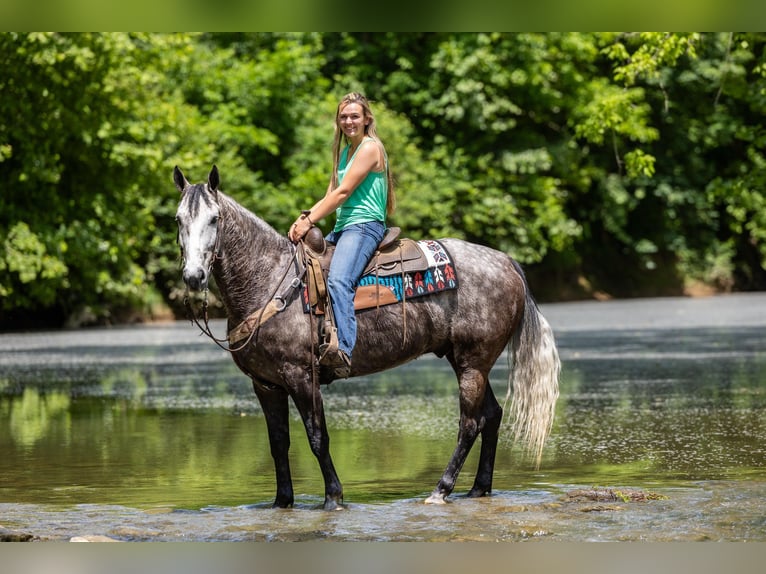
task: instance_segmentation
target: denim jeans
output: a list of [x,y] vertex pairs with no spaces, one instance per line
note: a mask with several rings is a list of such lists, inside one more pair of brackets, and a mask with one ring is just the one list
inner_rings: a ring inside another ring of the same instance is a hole
[[332,300],[333,310],[338,336],[339,346],[350,358],[356,342],[357,329],[354,306],[355,289],[358,281],[385,233],[385,224],[379,221],[351,225],[339,232],[331,231],[325,240],[336,245],[329,272],[327,287]]

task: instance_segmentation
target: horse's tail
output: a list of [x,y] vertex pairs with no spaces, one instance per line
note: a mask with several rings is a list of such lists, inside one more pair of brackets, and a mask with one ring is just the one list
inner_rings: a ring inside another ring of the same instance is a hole
[[513,421],[515,440],[525,446],[528,453],[535,457],[536,467],[540,466],[544,444],[552,428],[556,402],[559,394],[559,380],[561,365],[552,329],[541,313],[532,295],[521,267],[514,261],[514,267],[522,278],[526,292],[523,316],[512,338],[508,355],[510,375],[506,404],[512,392],[511,417]]

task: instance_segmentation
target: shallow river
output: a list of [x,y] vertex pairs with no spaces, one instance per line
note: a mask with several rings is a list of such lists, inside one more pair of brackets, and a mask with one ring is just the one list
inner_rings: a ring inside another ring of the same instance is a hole
[[[297,506],[287,510],[270,509],[275,487],[263,417],[247,380],[227,356],[188,323],[0,335],[0,527],[31,534],[39,540],[66,540],[74,536],[102,535],[121,540],[383,541],[642,540],[766,540],[766,294],[749,294],[700,299],[670,299],[552,304],[541,306],[555,330],[563,364],[561,391],[553,431],[538,471],[514,449],[506,432],[498,452],[492,496],[476,500],[463,497],[472,484],[478,447],[465,465],[449,505],[423,505],[445,467],[454,446],[458,415],[456,382],[447,362],[430,356],[377,376],[334,383],[324,390],[334,461],[344,486],[346,511],[322,512],[323,483],[294,407],[291,457]],[[504,356],[493,370],[492,384],[498,397],[505,397],[507,370]]]

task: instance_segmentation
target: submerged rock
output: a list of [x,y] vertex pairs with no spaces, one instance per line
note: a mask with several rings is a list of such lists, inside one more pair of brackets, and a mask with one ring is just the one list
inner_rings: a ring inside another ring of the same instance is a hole
[[35,538],[32,534],[24,532],[7,529],[3,527],[0,527],[0,542],[25,542],[33,540]]
[[566,493],[567,499],[574,502],[588,501],[609,502],[644,502],[652,500],[667,500],[668,497],[657,493],[631,489],[619,490],[608,488],[594,488],[592,489],[577,489]]
[[75,536],[70,538],[69,542],[120,542],[120,541],[106,536],[100,535],[87,535],[83,536]]

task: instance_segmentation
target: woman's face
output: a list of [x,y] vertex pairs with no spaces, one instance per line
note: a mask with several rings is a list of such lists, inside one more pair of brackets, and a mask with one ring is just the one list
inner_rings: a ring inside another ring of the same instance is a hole
[[350,103],[342,107],[339,113],[338,120],[341,130],[348,138],[352,139],[360,135],[364,135],[365,130],[365,126],[369,123],[369,119],[365,117],[364,110],[360,104],[356,103]]

